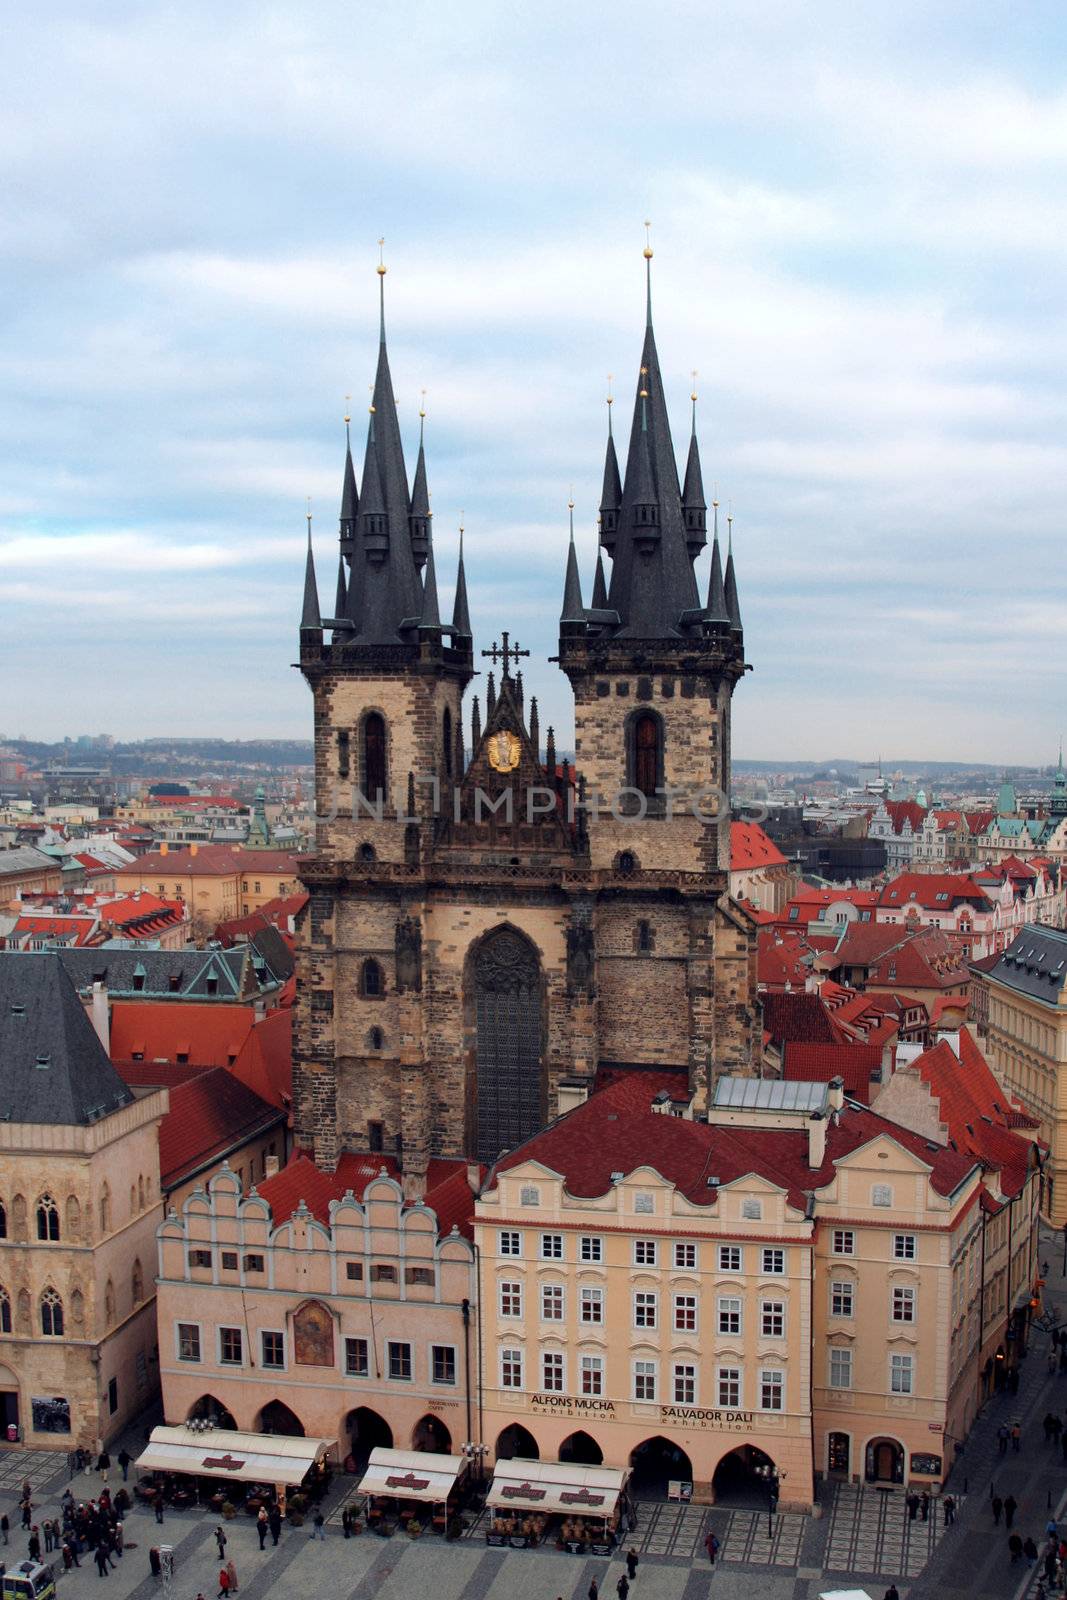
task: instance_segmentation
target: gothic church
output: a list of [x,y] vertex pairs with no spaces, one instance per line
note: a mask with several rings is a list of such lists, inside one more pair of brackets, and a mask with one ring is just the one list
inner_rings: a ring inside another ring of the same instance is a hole
[[[696,566],[709,540],[695,423],[680,487],[653,330],[650,296],[624,474],[609,425],[592,604],[584,604],[573,535],[567,552],[558,661],[575,695],[575,765],[557,759],[551,728],[544,739],[510,639],[475,657],[461,548],[452,621],[440,619],[423,440],[410,493],[388,362],[383,307],[377,371],[361,480],[346,450],[334,615],[322,617],[309,539],[298,664],[313,693],[318,847],[301,866],[310,901],[300,924],[294,1054],[295,1143],[331,1171],[344,1150],[398,1153],[409,1197],[422,1195],[432,1158],[461,1155],[492,1163],[621,1066],[668,1072],[702,1104],[717,1073],[751,1071],[758,1052],[752,918],[729,898],[730,698],[746,668],[732,550],[724,567],[714,526],[706,601],[699,596]],[[464,712],[476,661],[492,669]]]

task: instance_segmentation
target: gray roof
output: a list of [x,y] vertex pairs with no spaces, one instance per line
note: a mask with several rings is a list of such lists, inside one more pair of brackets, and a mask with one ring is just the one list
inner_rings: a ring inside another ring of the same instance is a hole
[[0,878],[10,875],[21,874],[31,871],[49,868],[56,869],[60,863],[52,856],[31,846],[20,846],[13,849],[0,851]]
[[[98,980],[106,985],[110,998],[135,997],[142,999],[243,1001],[278,989],[293,972],[292,954],[276,929],[268,926],[257,932],[251,943],[227,949],[172,951],[131,946],[64,949],[54,953],[76,990],[87,991]],[[0,967],[16,962],[40,961],[52,952],[5,952],[0,955]]]
[[16,957],[0,961],[0,1119],[7,1122],[83,1127],[132,1102],[134,1095],[114,1069],[57,953],[42,952],[30,958]]
[[718,1109],[742,1109],[747,1111],[790,1112],[811,1112],[825,1109],[828,1096],[828,1085],[822,1081],[813,1083],[775,1079],[756,1079],[740,1076],[724,1075],[715,1084],[714,1107]]
[[988,975],[993,981],[1055,1007],[1067,993],[1067,932],[1036,925],[1022,931],[988,971]]

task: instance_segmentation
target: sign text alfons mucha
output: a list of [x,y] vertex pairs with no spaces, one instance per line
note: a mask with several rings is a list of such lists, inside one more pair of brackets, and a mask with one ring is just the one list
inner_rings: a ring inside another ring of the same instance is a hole
[[607,1399],[584,1397],[572,1397],[551,1393],[538,1393],[531,1396],[530,1402],[531,1410],[565,1416],[596,1415],[607,1414],[609,1418],[614,1416],[615,1410],[614,1402]]
[[753,1412],[700,1408],[681,1405],[660,1405],[660,1422],[708,1430],[745,1432],[753,1426]]

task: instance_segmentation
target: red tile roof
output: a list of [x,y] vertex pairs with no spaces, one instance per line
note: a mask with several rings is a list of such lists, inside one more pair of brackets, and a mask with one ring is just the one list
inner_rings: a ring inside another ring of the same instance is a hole
[[212,1069],[170,1088],[170,1109],[160,1124],[159,1139],[161,1184],[167,1191],[229,1153],[236,1152],[253,1139],[284,1123],[284,1113],[261,1099],[225,1069]]
[[991,1096],[1002,1101],[1004,1096],[984,1059],[972,1043],[967,1066],[958,1058],[944,1039],[910,1063],[929,1086],[939,1105],[940,1118],[947,1128],[950,1139],[959,1151],[971,1154],[999,1171],[1001,1189],[1008,1195],[1017,1195],[1025,1183],[1032,1161],[1032,1142],[993,1118],[984,1108]]
[[867,984],[900,985],[900,993],[907,994],[910,988],[949,990],[966,988],[970,978],[958,945],[941,930],[928,928],[911,931],[899,926],[876,924],[850,924],[833,958],[833,966],[867,968]]
[[254,1007],[244,1004],[206,1003],[188,1002],[179,1006],[162,1001],[114,1002],[111,1017],[111,1058],[116,1063],[131,1060],[139,1053],[147,1060],[175,1060],[184,1055],[190,1064],[202,1067],[229,1067],[237,1059],[255,1024]]
[[274,926],[288,941],[290,937],[290,924],[308,902],[309,897],[305,891],[295,895],[274,898],[246,917],[233,919],[219,923],[214,932],[214,937],[226,948],[248,941],[265,926]]
[[901,834],[906,823],[910,823],[913,833],[920,829],[927,811],[914,800],[896,801],[887,800],[884,803],[892,824],[894,834]]
[[254,1023],[232,1067],[234,1075],[268,1102],[288,1109],[292,1102],[292,1011],[290,1006],[281,1006]]
[[[341,1200],[349,1189],[360,1201],[369,1183],[383,1172],[399,1182],[400,1170],[395,1157],[379,1153],[343,1153],[333,1174],[322,1171],[307,1154],[297,1153],[278,1174],[259,1183],[257,1192],[269,1202],[275,1226],[288,1219],[303,1201],[320,1222],[328,1226],[330,1202]],[[464,1236],[471,1238],[474,1200],[467,1177],[468,1162],[434,1157],[428,1164],[425,1203],[437,1216],[440,1236],[448,1235],[454,1224]],[[478,1167],[479,1178],[485,1169]]]
[[878,905],[882,907],[899,908],[913,902],[927,910],[955,909],[961,903],[972,903],[978,911],[992,911],[992,905],[982,887],[968,875],[940,873],[902,873],[884,886],[878,898]]
[[870,1104],[872,1075],[880,1072],[882,1064],[882,1046],[861,1043],[837,1044],[791,1042],[785,1043],[782,1074],[786,1080],[802,1082],[827,1082],[836,1077],[843,1078],[845,1094],[866,1104]]
[[833,1044],[840,1040],[842,1036],[833,1019],[832,1015],[817,993],[800,992],[796,993],[766,993],[760,996],[763,1014],[763,1026],[777,1043],[784,1041]]
[[169,850],[165,854],[158,850],[148,853],[135,862],[118,870],[123,874],[157,872],[164,878],[169,874],[211,876],[223,876],[238,873],[244,875],[284,873],[295,879],[298,875],[296,855],[281,851],[261,850],[246,850],[238,845],[205,845]]
[[730,870],[734,872],[762,866],[787,865],[786,858],[758,824],[745,821],[732,821],[730,827],[731,855]]

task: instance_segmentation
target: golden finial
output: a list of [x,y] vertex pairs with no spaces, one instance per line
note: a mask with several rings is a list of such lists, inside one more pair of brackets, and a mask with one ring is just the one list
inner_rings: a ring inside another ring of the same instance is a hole
[[692,369],[691,376],[693,383],[693,388],[691,394],[691,399],[694,403],[697,399],[697,395],[696,386],[698,374],[697,369]]
[[653,256],[653,252],[650,241],[650,231],[651,225],[650,221],[646,219],[644,223],[646,231],[646,244],[643,253],[645,260],[651,260]]
[[418,414],[419,414],[420,419],[425,418],[426,413],[425,406],[426,389],[422,388],[420,391],[420,405]]
[[378,241],[379,251],[379,262],[376,270],[379,276],[383,277],[386,273],[387,269],[384,263],[384,237],[380,237]]
[[607,398],[607,405],[610,407],[613,403],[613,395],[612,391],[613,379],[613,374],[609,373],[607,376],[608,387]]
[[311,496],[306,496],[306,518],[308,525],[309,539],[312,519],[312,507]]
[[649,369],[645,366],[641,366],[640,372],[642,383],[639,393],[640,398],[648,398],[648,391],[644,381],[647,377]]
[[350,411],[351,393],[345,395],[345,410],[344,421],[347,426],[351,420],[351,409]]
[[374,386],[375,385],[371,384],[368,387],[368,391],[371,396],[371,402],[368,409],[371,414],[375,414],[375,406],[373,402]]

